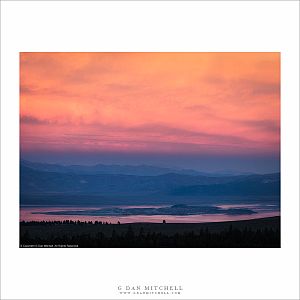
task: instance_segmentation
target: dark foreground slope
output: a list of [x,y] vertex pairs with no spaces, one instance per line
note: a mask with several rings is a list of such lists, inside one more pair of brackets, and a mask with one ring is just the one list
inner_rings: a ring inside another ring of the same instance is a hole
[[172,248],[176,247],[183,248],[195,247],[204,248],[250,248],[269,247],[271,248],[280,247],[280,217],[257,219],[242,221],[236,221],[212,223],[175,223],[170,224],[144,223],[122,224],[110,224],[74,222],[69,221],[59,222],[20,222],[20,247],[51,247],[55,248],[62,247],[85,247],[83,248],[104,247],[118,248],[122,247],[135,248],[139,247],[164,248]]

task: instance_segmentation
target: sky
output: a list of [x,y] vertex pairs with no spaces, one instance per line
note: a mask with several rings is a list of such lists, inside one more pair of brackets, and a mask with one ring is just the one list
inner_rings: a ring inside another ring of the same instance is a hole
[[280,165],[280,53],[274,53],[102,53],[28,53],[22,52],[20,57],[20,138],[21,158],[34,161],[69,164],[93,164],[97,163],[118,164],[150,164],[195,169],[205,171],[232,171],[266,173],[279,171]]

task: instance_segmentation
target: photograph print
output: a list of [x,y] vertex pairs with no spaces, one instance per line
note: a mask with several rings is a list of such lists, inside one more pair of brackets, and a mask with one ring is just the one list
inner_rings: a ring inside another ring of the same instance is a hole
[[234,248],[280,248],[280,52],[123,52],[20,52],[20,228],[19,247],[24,248]]

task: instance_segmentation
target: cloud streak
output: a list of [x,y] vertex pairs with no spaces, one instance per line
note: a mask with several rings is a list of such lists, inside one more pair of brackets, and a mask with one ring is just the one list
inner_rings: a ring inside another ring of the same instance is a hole
[[31,152],[37,149],[46,149],[54,151],[77,150],[142,152],[185,153],[202,153],[212,151],[216,154],[230,153],[250,155],[262,153],[278,154],[280,138],[280,55],[276,53],[21,53],[20,101],[21,111],[20,121],[21,127],[21,148]]

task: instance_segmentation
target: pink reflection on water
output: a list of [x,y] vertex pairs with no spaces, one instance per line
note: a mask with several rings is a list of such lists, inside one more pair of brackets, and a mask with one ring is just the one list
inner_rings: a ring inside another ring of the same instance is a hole
[[[249,215],[237,215],[213,214],[191,215],[184,216],[168,215],[156,215],[150,216],[142,215],[120,216],[100,216],[78,215],[49,215],[43,214],[43,212],[66,211],[75,210],[80,211],[105,208],[109,206],[101,207],[63,207],[65,206],[57,207],[44,207],[22,206],[20,209],[20,221],[61,221],[65,220],[80,221],[99,221],[111,223],[118,223],[116,222],[124,223],[147,222],[160,223],[164,220],[169,223],[195,223],[216,222],[254,219],[267,217],[280,216],[280,211],[262,211],[257,209],[258,213]],[[130,208],[163,207],[161,206],[151,206],[116,206],[122,208]],[[243,205],[234,205],[234,207],[240,207]],[[227,209],[230,206],[226,206]]]
[[226,209],[235,208],[247,208],[256,210],[259,209],[270,209],[278,207],[276,206],[278,205],[268,204],[263,204],[255,203],[253,204],[223,204],[217,205],[218,207]]

